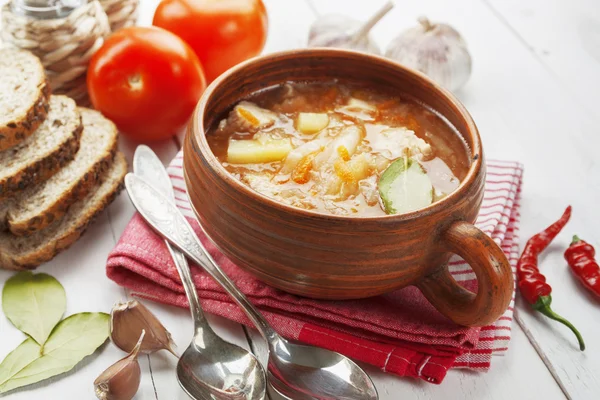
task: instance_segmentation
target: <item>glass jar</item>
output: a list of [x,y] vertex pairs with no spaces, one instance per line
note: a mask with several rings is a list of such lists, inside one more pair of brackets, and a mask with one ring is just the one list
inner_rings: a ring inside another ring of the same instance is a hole
[[46,19],[63,18],[70,14],[75,9],[83,5],[88,3],[88,0],[12,0],[11,7],[14,13],[39,19]]

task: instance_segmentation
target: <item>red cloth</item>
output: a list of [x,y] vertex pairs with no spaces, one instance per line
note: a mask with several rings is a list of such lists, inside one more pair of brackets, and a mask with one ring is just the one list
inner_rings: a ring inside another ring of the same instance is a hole
[[[278,332],[288,338],[334,350],[397,375],[415,377],[434,383],[440,383],[451,366],[485,370],[490,367],[492,353],[506,351],[510,337],[514,300],[502,317],[493,325],[481,328],[469,328],[457,326],[434,309],[416,288],[408,287],[383,296],[353,301],[322,301],[298,297],[267,286],[236,266],[215,248],[202,232],[189,207],[182,177],[182,161],[180,153],[170,165],[169,172],[176,192],[177,204],[191,222],[196,232],[212,256],[228,275],[261,311]],[[188,303],[177,272],[162,239],[149,228],[139,215],[135,215],[126,228],[116,247],[107,258],[107,274],[109,278],[132,291],[134,295],[185,308]],[[477,226],[493,237],[506,253],[514,268],[518,254],[516,235],[518,228],[518,194],[520,190],[522,171],[521,164],[506,162],[489,162],[485,196]],[[205,311],[251,326],[245,315],[210,277],[198,267],[192,266],[192,275]],[[476,288],[475,274],[459,257],[450,261],[450,268],[456,280],[470,289]]]

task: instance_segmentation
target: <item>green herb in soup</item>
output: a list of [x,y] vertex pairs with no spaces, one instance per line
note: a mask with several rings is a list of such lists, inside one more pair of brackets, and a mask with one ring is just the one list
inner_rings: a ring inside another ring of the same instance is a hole
[[234,106],[228,116],[211,129],[207,137],[212,150],[226,169],[242,182],[257,192],[283,203],[308,210],[339,215],[373,216],[409,212],[426,206],[446,196],[457,188],[469,169],[469,160],[463,140],[449,123],[423,105],[401,97],[338,82],[326,83],[290,83],[258,93]]

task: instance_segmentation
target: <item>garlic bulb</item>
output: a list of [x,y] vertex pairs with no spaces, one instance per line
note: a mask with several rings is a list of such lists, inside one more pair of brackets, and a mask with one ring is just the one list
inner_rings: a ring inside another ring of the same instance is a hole
[[177,357],[171,335],[151,311],[135,299],[126,303],[119,303],[114,306],[111,313],[110,330],[110,336],[113,343],[122,350],[128,352],[134,348],[142,331],[146,332],[145,338],[141,344],[140,352],[145,353],[152,353],[162,349],[166,349]]
[[463,86],[471,75],[472,62],[466,44],[458,32],[448,24],[431,24],[427,18],[421,17],[419,21],[420,25],[403,32],[389,44],[385,56],[395,60],[408,67],[421,71],[440,84],[450,90],[455,90]]
[[361,22],[345,16],[336,14],[326,15],[318,19],[313,23],[309,32],[308,47],[331,47],[351,49],[376,54],[381,54],[380,48],[374,42],[369,34],[371,30],[394,6],[393,2],[389,1],[374,15],[366,22],[361,25]]
[[141,377],[141,371],[137,357],[146,331],[142,331],[136,345],[128,356],[118,361],[105,370],[94,382],[94,389],[96,396],[99,400],[131,400],[135,395],[139,388]]

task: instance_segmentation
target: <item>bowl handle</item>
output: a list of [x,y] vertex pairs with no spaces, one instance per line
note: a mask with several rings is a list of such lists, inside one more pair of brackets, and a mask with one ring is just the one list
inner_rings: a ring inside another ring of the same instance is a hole
[[416,284],[428,300],[443,314],[458,324],[469,326],[483,326],[492,323],[499,318],[508,306],[512,298],[514,287],[512,269],[504,253],[491,238],[470,223],[462,221],[456,221],[442,235],[441,239],[443,250],[451,252],[460,256],[471,266],[478,280],[478,293],[476,294],[464,288],[457,283],[449,272],[447,264],[441,267]]

